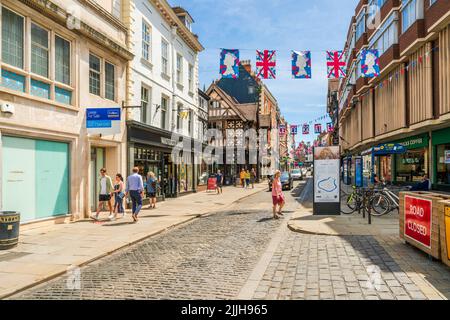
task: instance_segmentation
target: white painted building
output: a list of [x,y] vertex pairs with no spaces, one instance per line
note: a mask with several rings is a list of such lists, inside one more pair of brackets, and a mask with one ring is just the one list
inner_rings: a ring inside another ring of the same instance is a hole
[[198,71],[198,54],[203,48],[197,38],[192,32],[192,25],[194,21],[187,11],[180,7],[172,8],[166,0],[127,0],[130,7],[129,26],[131,33],[130,50],[136,55],[129,68],[128,105],[142,107],[129,109],[128,114],[129,170],[135,166],[141,167],[141,174],[145,177],[152,170],[161,181],[167,181],[160,196],[175,196],[180,193],[195,190],[196,182],[194,168],[186,158],[186,163],[178,166],[171,164],[169,155],[173,146],[170,135],[175,132],[199,140],[199,128],[202,124],[199,120]]

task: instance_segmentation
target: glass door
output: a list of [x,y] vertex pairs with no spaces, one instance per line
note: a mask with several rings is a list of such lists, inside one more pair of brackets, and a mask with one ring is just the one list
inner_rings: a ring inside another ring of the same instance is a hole
[[98,185],[99,173],[100,169],[105,167],[105,148],[99,148],[91,147],[91,154],[90,167],[91,173],[90,194],[91,192],[90,203],[91,211],[96,211],[98,202]]

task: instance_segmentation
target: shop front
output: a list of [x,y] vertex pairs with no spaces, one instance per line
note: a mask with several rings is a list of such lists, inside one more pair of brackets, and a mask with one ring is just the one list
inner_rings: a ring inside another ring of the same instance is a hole
[[429,156],[428,152],[429,148],[429,136],[427,133],[415,136],[396,141],[394,143],[404,146],[407,151],[403,154],[397,154],[393,156],[393,178],[394,182],[402,184],[414,184],[421,181],[426,174],[429,174]]
[[2,135],[1,140],[1,170],[2,182],[1,191],[2,199],[2,210],[21,212],[21,223],[35,221],[68,215],[70,210],[69,154],[70,143],[16,136]]
[[433,158],[434,160],[433,177],[433,189],[437,190],[442,191],[450,192],[450,128],[439,130],[432,133]]
[[[176,197],[180,195],[195,191],[196,182],[194,172],[193,152],[182,154],[180,159],[172,159],[172,151],[178,142],[171,139],[171,132],[152,127],[135,121],[131,121],[127,123],[128,137],[128,169],[130,173],[133,167],[138,167],[144,181],[145,186],[150,172],[154,173],[160,184],[157,196],[160,200]],[[144,199],[144,203],[148,202],[148,199]]]

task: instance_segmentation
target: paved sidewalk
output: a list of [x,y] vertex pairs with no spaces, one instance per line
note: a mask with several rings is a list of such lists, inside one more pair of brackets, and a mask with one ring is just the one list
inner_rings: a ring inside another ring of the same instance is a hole
[[[398,213],[394,212],[382,217],[372,217],[372,225],[368,225],[367,215],[365,220],[362,216],[358,214],[335,216],[313,216],[313,182],[311,178],[307,183],[305,190],[297,201],[301,203],[293,214],[291,219],[288,223],[288,228],[292,231],[307,235],[318,236],[330,236],[330,238],[342,239],[346,239],[350,236],[372,238],[378,242],[401,269],[397,274],[406,274],[421,291],[426,298],[432,300],[446,300],[450,299],[450,269],[440,262],[430,260],[428,256],[421,251],[406,244],[399,238],[399,220]],[[402,293],[400,289],[398,294]]]
[[66,224],[58,224],[35,228],[29,228],[20,233],[20,244],[14,249],[0,252],[0,299],[18,292],[66,273],[70,268],[85,265],[108,255],[118,250],[174,227],[199,217],[223,210],[242,199],[267,189],[267,183],[256,184],[254,189],[245,190],[240,188],[228,187],[224,189],[223,195],[203,192],[165,201],[157,204],[158,208],[153,210],[143,210],[140,215],[140,221],[136,224],[132,223],[132,219],[130,213],[126,218],[111,222],[107,221],[108,213],[103,213],[100,218],[106,221],[98,223],[91,220],[84,220]]
[[304,192],[299,200],[300,206],[293,215],[287,226],[293,231],[306,234],[321,235],[332,235],[336,236],[357,235],[388,236],[394,236],[399,234],[399,219],[397,211],[393,212],[381,217],[372,217],[372,224],[368,225],[368,215],[364,219],[362,214],[355,213],[350,215],[330,216],[313,216],[313,181],[311,178],[308,182]]

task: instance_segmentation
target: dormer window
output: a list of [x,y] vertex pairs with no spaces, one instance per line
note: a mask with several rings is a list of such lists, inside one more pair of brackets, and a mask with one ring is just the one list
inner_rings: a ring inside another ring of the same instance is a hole
[[185,22],[185,26],[186,26],[188,30],[192,32],[192,23],[186,19]]

